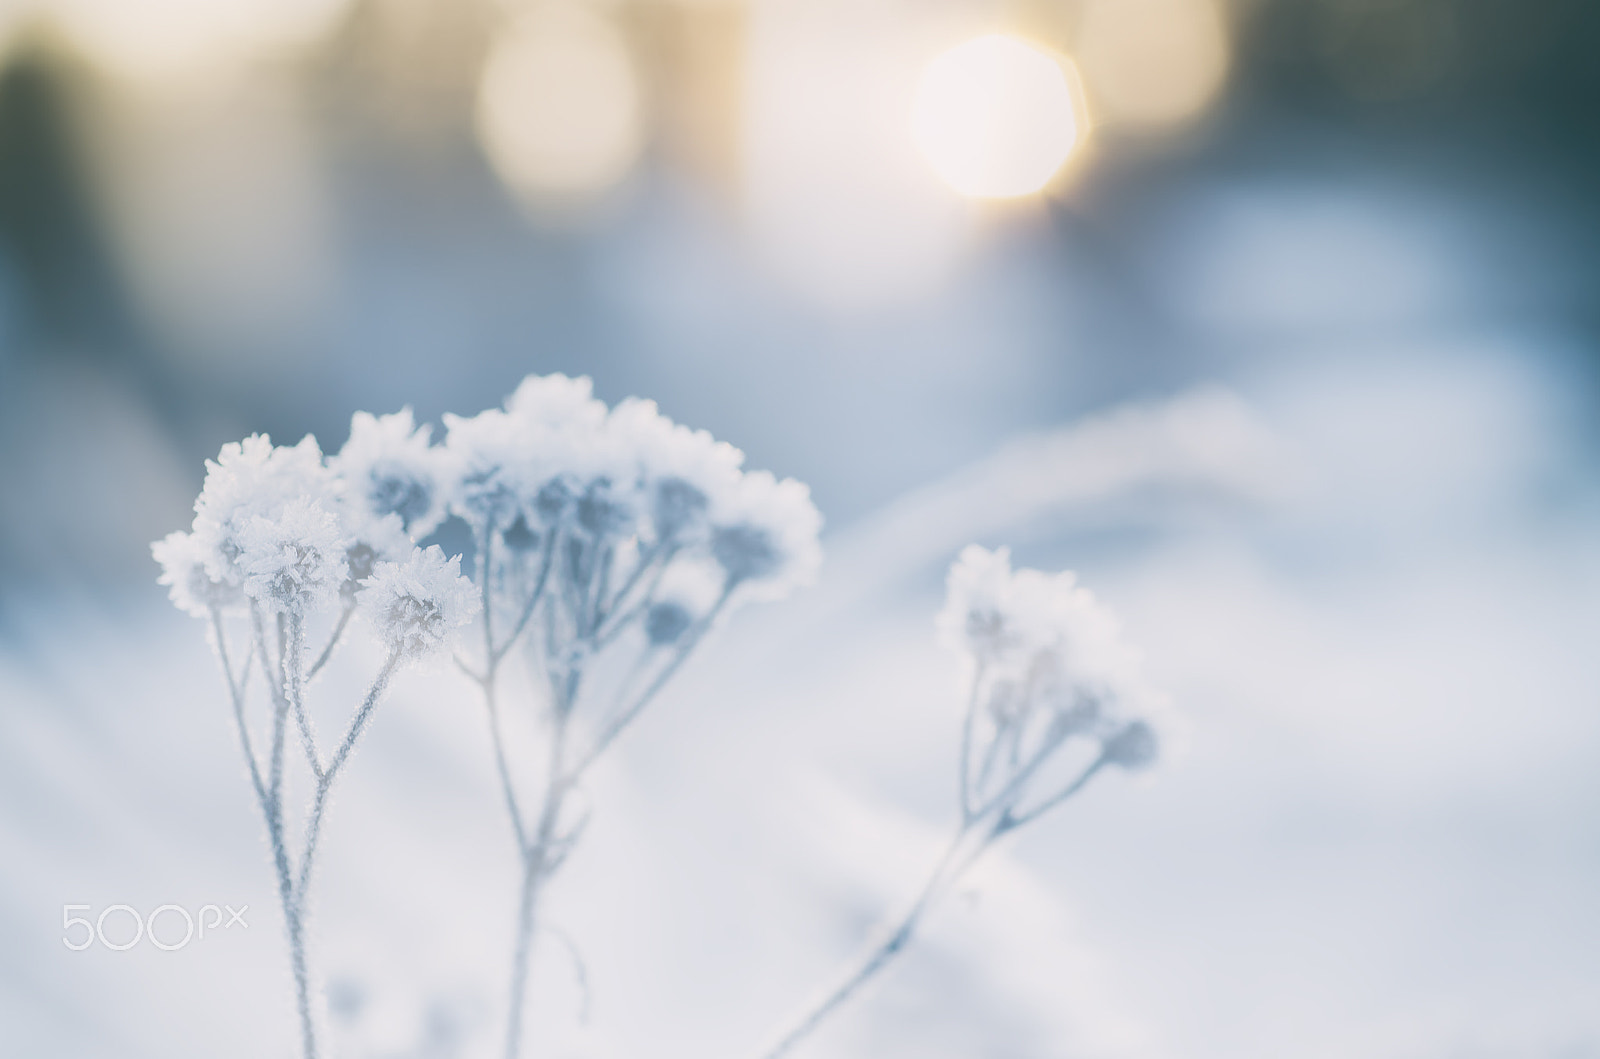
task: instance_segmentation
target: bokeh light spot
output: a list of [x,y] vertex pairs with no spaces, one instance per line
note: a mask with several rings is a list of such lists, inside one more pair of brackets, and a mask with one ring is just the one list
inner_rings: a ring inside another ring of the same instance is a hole
[[642,139],[640,95],[634,66],[619,32],[599,13],[573,5],[549,5],[530,12],[495,42],[482,74],[477,103],[477,129],[491,161],[503,181],[535,205],[591,197],[615,185],[626,175],[639,152]]
[[1091,0],[1085,7],[1073,50],[1087,83],[1097,120],[1152,126],[1176,124],[1197,115],[1217,96],[1229,65],[1229,42],[1224,22],[1215,0]]
[[914,139],[939,176],[960,194],[982,198],[1016,197],[1040,191],[1061,167],[1080,137],[1071,84],[1060,61],[1038,48],[1011,37],[993,34],[974,39],[936,57],[926,68],[917,92],[912,121]]

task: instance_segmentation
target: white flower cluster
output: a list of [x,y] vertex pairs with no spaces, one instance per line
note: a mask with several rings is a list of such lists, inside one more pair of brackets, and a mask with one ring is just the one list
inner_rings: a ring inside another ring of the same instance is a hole
[[[776,598],[813,579],[822,558],[818,541],[821,519],[802,483],[742,469],[743,453],[705,433],[674,424],[648,400],[628,399],[609,409],[592,395],[590,380],[556,375],[526,378],[504,406],[469,418],[448,415],[440,468],[450,511],[464,519],[512,567],[550,550],[561,597],[580,631],[594,632],[610,611],[627,608],[627,585],[650,597],[646,625],[652,642],[669,642],[737,588],[746,597]],[[647,571],[657,591],[647,594],[637,575]]]
[[436,573],[441,566],[418,550],[410,535],[438,524],[439,491],[426,433],[415,430],[409,410],[379,419],[359,412],[353,421],[350,441],[337,456],[327,460],[311,435],[294,446],[274,446],[265,434],[224,446],[216,461],[209,461],[191,532],[176,532],[151,546],[175,605],[198,617],[239,612],[253,605],[265,612],[300,618],[335,605],[353,606],[376,580],[392,596],[395,580],[381,569],[392,565],[415,572],[410,583],[433,594],[417,600],[420,610],[397,627],[402,607],[362,608],[375,619],[382,639],[409,649],[438,646],[439,621],[452,627],[470,619],[470,583],[452,572],[456,585]]
[[1115,618],[1068,572],[1051,574],[1029,569],[1012,570],[1008,549],[987,550],[976,545],[966,548],[949,572],[947,602],[937,620],[945,644],[963,653],[973,665],[973,714],[969,721],[967,806],[1013,810],[1039,775],[1047,774],[1044,763],[1072,740],[1098,744],[1097,763],[1137,769],[1153,762],[1157,751],[1157,736],[1147,717],[1157,700],[1141,679],[1135,654],[1122,642]]

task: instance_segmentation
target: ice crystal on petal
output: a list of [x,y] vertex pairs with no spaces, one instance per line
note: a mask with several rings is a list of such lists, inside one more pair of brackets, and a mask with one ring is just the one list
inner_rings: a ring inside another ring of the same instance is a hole
[[236,564],[244,572],[244,594],[274,610],[300,616],[335,599],[346,577],[348,542],[337,519],[316,500],[303,496],[292,501],[274,516],[254,515],[238,533],[239,553]]
[[471,582],[460,575],[460,555],[447,559],[437,545],[425,549],[415,548],[403,562],[378,562],[360,595],[360,609],[385,644],[406,659],[419,659],[449,645],[457,630],[472,621],[478,606],[477,594]]
[[411,408],[407,407],[397,413],[380,416],[358,411],[352,418],[349,438],[338,454],[328,462],[347,484],[348,498],[365,515],[378,518],[392,514],[399,516],[406,532],[420,539],[433,531],[445,514],[443,491],[439,479],[439,454],[429,443],[430,427],[416,425]]
[[163,568],[159,583],[169,586],[169,594],[174,604],[182,610],[196,617],[209,617],[214,611],[226,613],[240,608],[246,599],[239,587],[213,578],[207,569],[205,550],[192,534],[179,531],[151,544],[152,555]]

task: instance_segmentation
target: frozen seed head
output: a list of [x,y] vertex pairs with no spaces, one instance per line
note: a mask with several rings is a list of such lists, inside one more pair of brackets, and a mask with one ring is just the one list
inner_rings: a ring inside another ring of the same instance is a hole
[[471,622],[478,608],[477,597],[471,582],[460,575],[460,556],[446,558],[438,545],[423,549],[415,548],[403,562],[379,562],[358,597],[361,611],[388,648],[407,660],[420,659],[450,645],[457,630]]
[[542,536],[529,525],[526,515],[519,513],[513,523],[502,532],[502,541],[511,552],[519,554],[529,552],[539,546]]
[[1145,685],[1133,652],[1123,643],[1114,617],[1068,572],[1053,574],[1028,569],[1012,570],[1008,550],[968,546],[949,572],[946,604],[936,620],[943,641],[969,658],[984,680],[984,706],[999,729],[1042,713],[1052,717],[1059,731],[1099,739],[1109,762],[1135,768],[1153,759],[1157,747],[1154,729],[1142,717],[1158,700]]
[[743,453],[733,446],[715,440],[708,432],[679,425],[660,413],[654,402],[633,397],[619,403],[607,419],[607,431],[619,449],[630,456],[649,512],[650,526],[656,541],[678,547],[703,540],[708,528],[707,515],[712,506],[726,503],[740,485]]
[[348,500],[368,517],[399,516],[406,532],[420,539],[433,531],[446,514],[439,472],[439,454],[430,444],[430,427],[417,425],[408,406],[397,413],[380,416],[358,411],[352,418],[349,440],[328,463],[346,484]]
[[500,410],[491,409],[469,418],[446,414],[443,418],[447,431],[444,449],[446,499],[450,510],[478,529],[491,528],[500,529],[510,525],[521,511],[523,499],[520,486],[519,465],[527,459],[526,440],[516,420]]
[[216,461],[208,461],[204,486],[195,504],[194,535],[212,579],[243,587],[246,572],[241,564],[242,533],[256,518],[278,519],[290,503],[304,499],[318,502],[330,510],[338,503],[339,482],[325,464],[315,439],[309,435],[293,446],[273,446],[268,435],[260,434],[223,446]]
[[821,562],[820,533],[821,519],[805,485],[792,479],[778,480],[768,472],[745,473],[737,486],[712,509],[711,552],[724,571],[729,587],[746,586],[760,597],[776,599],[785,596],[794,588],[812,583]]
[[709,503],[706,493],[686,479],[674,476],[654,481],[650,497],[650,515],[657,539],[667,544],[676,545],[687,541],[696,535],[705,524]]
[[675,601],[654,603],[647,612],[645,620],[645,631],[650,644],[658,647],[669,646],[679,641],[693,624],[693,615],[683,604]]
[[1102,743],[1102,754],[1108,763],[1132,770],[1146,767],[1156,760],[1159,748],[1159,740],[1153,728],[1143,720],[1134,720],[1124,725],[1106,737]]
[[489,409],[473,417],[445,416],[444,475],[448,507],[475,527],[506,530],[520,515],[534,528],[552,525],[567,513],[591,483],[601,479],[628,481],[626,461],[620,459],[605,435],[606,406],[593,398],[589,379],[556,375],[527,377],[501,409]]
[[619,540],[631,535],[636,516],[631,489],[626,486],[617,486],[608,478],[601,477],[591,482],[578,499],[575,507],[576,523],[588,534],[598,540]]
[[214,579],[207,570],[204,550],[192,534],[179,531],[151,544],[152,554],[163,570],[158,582],[169,587],[169,596],[178,608],[195,617],[206,618],[214,612],[228,613],[240,609],[246,600],[239,586]]
[[347,604],[353,602],[361,587],[361,582],[372,575],[377,563],[381,561],[401,561],[415,548],[399,515],[390,514],[380,518],[367,518],[349,530],[349,542],[346,549],[347,571],[339,591]]
[[345,579],[349,540],[342,532],[338,520],[317,501],[302,496],[292,501],[273,517],[254,515],[237,536],[240,548],[237,562],[244,575],[244,593],[273,611],[301,616],[335,600]]

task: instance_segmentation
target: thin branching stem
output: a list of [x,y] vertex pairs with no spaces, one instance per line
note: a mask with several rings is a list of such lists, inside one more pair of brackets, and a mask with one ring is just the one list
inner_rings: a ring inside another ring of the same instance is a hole
[[[553,563],[556,539],[558,535],[557,527],[552,527],[548,532],[539,574],[534,587],[530,592],[512,632],[498,648],[493,645],[492,638],[486,639],[486,649],[488,653],[487,678],[492,679],[494,670],[523,632],[531,619],[544,592]],[[484,595],[486,609],[488,594],[486,588]]]
[[[676,553],[676,546],[658,542],[639,555],[634,567],[610,601],[605,605],[597,623],[596,636],[600,638],[599,627],[614,616],[626,601],[629,595],[652,569],[657,571],[656,581]],[[626,624],[627,617],[626,613],[612,628]]]
[[347,628],[356,609],[355,603],[349,600],[344,606],[326,645],[305,675],[304,681],[308,682],[317,675],[328,662]]
[[693,632],[687,634],[683,644],[670,660],[632,703],[621,711],[601,730],[590,749],[572,770],[574,782],[593,764],[638,717],[693,652],[726,605],[737,585],[731,583],[724,588],[718,599]]
[[303,618],[297,614],[290,616],[287,624],[286,649],[284,656],[284,693],[290,703],[308,765],[320,784],[325,773],[316,746],[315,737],[304,702],[304,679],[302,672],[305,650]]
[[[1013,810],[1026,782],[1066,738],[1067,731],[1059,725],[1048,729],[1038,749],[993,799],[967,814],[911,909],[883,939],[871,947],[845,977],[808,1010],[764,1055],[762,1059],[782,1059],[905,949],[931,907],[960,880],[963,875],[1001,837],[1033,821],[1079,792],[1110,761],[1103,753],[1071,783],[1039,805],[1019,814]],[[970,749],[967,738],[963,740],[963,754]]]
[[325,770],[319,773],[299,867],[298,878],[293,892],[297,913],[303,912],[329,792],[355,745],[367,727],[374,709],[383,696],[400,659],[399,652],[391,652],[367,692],[359,709],[353,718],[339,749]]
[[231,703],[242,750],[246,761],[253,789],[264,813],[268,810],[267,792],[262,779],[260,767],[253,748],[245,715],[245,695],[250,664],[248,658],[244,669],[236,681],[230,662],[225,631],[220,612],[213,607],[211,614],[215,639],[220,660],[229,689]]
[[481,682],[481,686],[489,716],[492,746],[498,776],[519,852],[525,854],[528,844],[525,825],[511,776],[506,752],[495,680],[492,674]]
[[[882,939],[867,950],[853,969],[833,988],[821,996],[764,1055],[764,1059],[779,1059],[790,1052],[905,949],[930,908],[984,850],[992,839],[992,832],[970,823],[958,829],[934,868],[918,897],[907,912]],[[983,836],[974,841],[975,834]]]
[[1009,780],[991,799],[976,808],[974,818],[981,818],[997,813],[1008,813],[1022,795],[1028,782],[1070,735],[1070,729],[1058,716],[1053,718],[1038,747],[1028,759],[1013,771]]
[[1003,834],[1029,823],[1036,819],[1079,792],[1100,771],[1110,763],[1109,757],[1102,752],[1074,781],[1038,805],[1020,813],[1014,813],[1012,809],[1008,809],[1003,813],[997,826],[997,834]]
[[527,982],[537,921],[536,910],[539,893],[552,869],[552,848],[565,798],[571,787],[564,766],[566,737],[572,702],[578,683],[576,671],[559,684],[565,687],[552,712],[552,727],[544,797],[536,832],[529,844],[521,847],[522,873],[511,978],[505,1059],[519,1059],[526,1003]]
[[960,807],[963,823],[970,823],[974,816],[975,793],[971,787],[971,759],[981,683],[984,675],[982,664],[975,665],[963,726],[959,760],[959,785]]
[[637,578],[647,572],[644,565],[636,569],[629,582],[618,595],[593,637],[596,651],[602,649],[611,643],[638,617],[645,612],[654,601],[657,590],[677,549],[669,549],[658,553],[660,560],[658,564],[653,556],[649,562],[654,565],[654,573],[638,601],[619,614],[617,612]]

